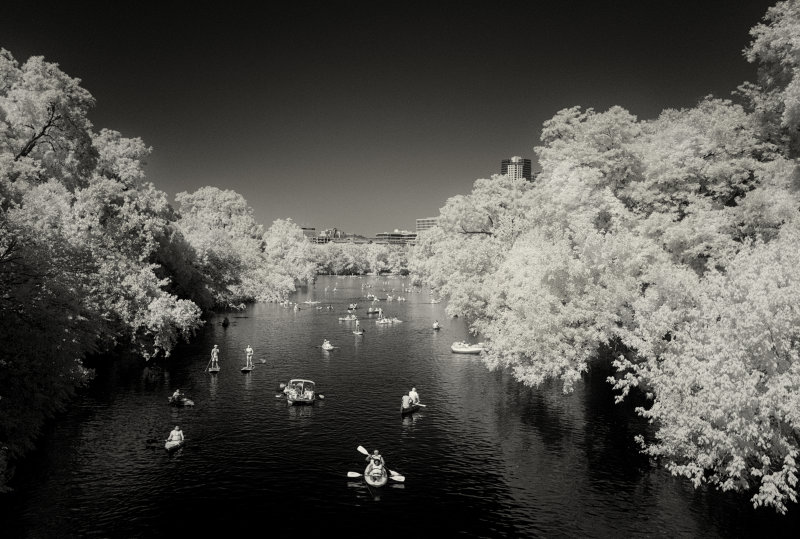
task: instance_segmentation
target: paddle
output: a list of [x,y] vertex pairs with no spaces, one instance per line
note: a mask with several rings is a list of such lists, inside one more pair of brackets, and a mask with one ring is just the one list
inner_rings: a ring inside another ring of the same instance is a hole
[[211,362],[214,360],[209,360],[209,362],[205,370],[208,371],[209,367],[210,369]]
[[423,408],[427,406],[427,405],[420,403],[416,403],[417,406],[423,407]]

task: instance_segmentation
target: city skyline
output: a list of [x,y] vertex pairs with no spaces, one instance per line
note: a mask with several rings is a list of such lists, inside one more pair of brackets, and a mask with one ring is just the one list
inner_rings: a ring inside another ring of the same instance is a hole
[[142,140],[154,149],[147,168],[148,178],[173,201],[176,193],[210,185],[239,192],[253,209],[256,220],[267,228],[274,220],[290,218],[301,226],[336,227],[353,234],[371,235],[383,230],[414,229],[415,218],[437,215],[449,197],[470,192],[475,180],[497,174],[499,161],[517,155],[534,159],[542,124],[561,109],[574,106],[604,110],[618,104],[642,119],[655,118],[663,109],[691,107],[708,93],[727,99],[740,83],[755,79],[756,69],[740,54],[750,41],[749,33],[773,2],[720,5],[680,3],[652,7],[635,2],[479,7],[393,4],[369,6],[296,4],[269,9],[265,17],[234,10],[223,12],[183,11],[167,6],[121,10],[71,4],[31,5],[11,1],[0,21],[0,44],[21,63],[37,54],[54,63],[96,97],[97,104],[89,116],[97,131],[105,127]]

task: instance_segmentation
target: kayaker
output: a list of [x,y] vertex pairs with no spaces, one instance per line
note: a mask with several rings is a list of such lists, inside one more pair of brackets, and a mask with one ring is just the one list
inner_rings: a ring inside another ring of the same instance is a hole
[[248,344],[247,348],[245,349],[246,353],[246,363],[248,367],[253,367],[253,363],[252,361],[253,355],[253,351],[252,347]]
[[177,402],[181,399],[182,395],[179,388],[173,393],[172,398],[173,402]]
[[171,431],[169,436],[167,440],[167,442],[173,441],[175,442],[182,441],[184,440],[184,436],[179,426],[175,426],[175,428]]
[[372,462],[374,468],[380,467],[385,465],[384,459],[377,449],[375,449],[372,455],[368,455],[365,460],[368,462]]
[[403,409],[409,409],[412,403],[411,397],[408,395],[403,395],[402,400],[402,405]]
[[218,368],[219,368],[218,360],[219,350],[218,345],[215,344],[212,349],[211,354],[211,363],[212,361],[211,367]]
[[419,403],[420,399],[415,387],[412,387],[412,388],[408,395],[410,398],[412,402],[412,404],[416,404]]

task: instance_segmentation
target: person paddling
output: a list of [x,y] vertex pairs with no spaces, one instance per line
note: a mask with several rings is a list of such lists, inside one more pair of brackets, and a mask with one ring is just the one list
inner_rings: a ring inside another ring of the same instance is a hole
[[184,436],[179,426],[176,425],[174,429],[170,433],[169,438],[165,441],[170,442],[180,442],[184,441]]
[[368,462],[372,461],[373,469],[380,469],[380,467],[385,466],[385,462],[382,456],[376,448],[372,454],[367,456],[365,460]]
[[179,388],[173,393],[172,397],[172,401],[175,402],[179,402],[182,397],[182,395],[180,390]]
[[218,360],[219,352],[218,345],[215,344],[211,352],[211,367],[213,368],[217,368],[218,370],[219,366]]
[[412,387],[412,388],[408,395],[410,398],[412,402],[412,404],[416,404],[419,403],[420,399],[415,387]]
[[249,367],[253,367],[253,351],[252,347],[248,344],[247,348],[245,349],[246,353],[246,366]]

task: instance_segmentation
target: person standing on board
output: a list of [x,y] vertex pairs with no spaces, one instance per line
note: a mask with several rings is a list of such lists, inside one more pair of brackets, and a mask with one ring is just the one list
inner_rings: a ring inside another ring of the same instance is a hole
[[245,349],[246,353],[246,366],[249,367],[253,367],[253,351],[252,347],[248,344],[248,347]]
[[408,395],[410,397],[412,404],[416,404],[419,403],[420,399],[415,387],[412,387],[412,388]]
[[211,367],[214,368],[219,368],[218,358],[219,354],[219,352],[218,345],[215,344],[211,352],[211,363],[212,361]]

